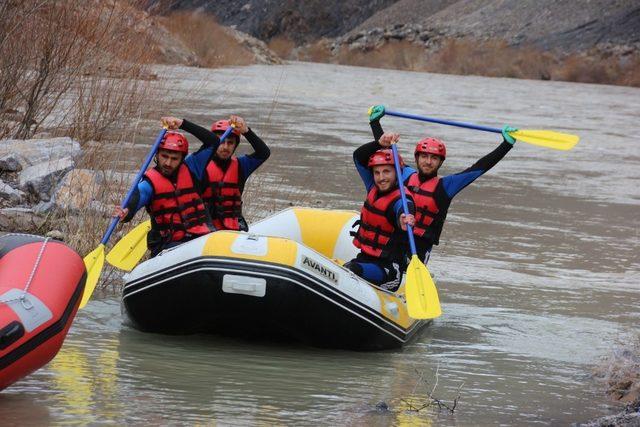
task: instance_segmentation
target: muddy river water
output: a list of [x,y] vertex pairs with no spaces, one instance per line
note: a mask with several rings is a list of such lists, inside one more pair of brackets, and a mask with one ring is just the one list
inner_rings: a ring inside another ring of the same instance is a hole
[[[350,158],[355,147],[371,139],[366,113],[368,105],[382,103],[395,110],[499,127],[505,124],[531,129],[550,129],[579,134],[583,140],[572,151],[562,152],[519,143],[495,168],[459,194],[452,204],[441,242],[428,264],[436,277],[444,314],[402,350],[365,353],[310,348],[293,343],[252,342],[215,336],[165,336],[141,333],[124,324],[117,293],[99,293],[77,317],[60,354],[48,366],[0,393],[0,425],[61,424],[380,425],[426,425],[571,424],[616,411],[603,397],[603,386],[592,379],[592,368],[616,346],[634,336],[640,321],[640,89],[582,84],[454,76],[303,63],[213,70],[178,67],[157,68],[174,94],[164,110],[204,125],[231,113],[240,113],[273,150],[270,160],[250,179],[246,195],[250,220],[292,205],[358,209],[366,195]],[[413,144],[424,135],[438,136],[447,142],[448,157],[440,173],[448,174],[463,170],[501,141],[494,134],[384,117],[383,128],[401,133],[401,152],[410,160]],[[459,403],[453,414],[433,407],[416,412],[409,410],[411,401],[418,405],[435,386],[434,396],[448,404],[460,393]],[[155,130],[150,129],[139,139],[152,141]],[[385,401],[388,411],[376,410],[376,404]]]

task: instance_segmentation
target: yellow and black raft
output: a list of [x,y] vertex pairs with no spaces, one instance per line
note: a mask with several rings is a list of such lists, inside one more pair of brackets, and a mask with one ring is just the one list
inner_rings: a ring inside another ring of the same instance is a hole
[[358,216],[357,212],[300,208],[290,208],[252,225],[249,232],[218,231],[168,250],[138,266],[126,276],[123,297],[124,308],[133,325],[143,331],[174,334],[197,333],[221,333],[226,335],[300,340],[313,346],[362,350],[374,350],[400,347],[414,337],[420,328],[430,322],[409,318],[404,298],[404,283],[395,294],[372,285],[341,266],[343,262],[356,256],[350,232]]

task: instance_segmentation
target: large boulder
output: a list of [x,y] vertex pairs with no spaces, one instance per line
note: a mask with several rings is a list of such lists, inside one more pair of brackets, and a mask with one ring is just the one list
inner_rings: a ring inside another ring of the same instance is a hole
[[0,140],[0,170],[15,172],[41,163],[53,161],[68,157],[75,160],[81,153],[81,148],[78,142],[68,137],[60,137],[58,138],[50,138],[23,140],[11,139]]
[[86,169],[75,169],[68,172],[61,181],[55,192],[55,203],[58,208],[73,210],[81,210],[90,206],[96,195],[99,191],[102,184],[101,174],[95,171]]
[[88,209],[103,213],[111,211],[111,203],[118,203],[126,193],[136,175],[136,173],[111,171],[106,172],[87,169],[75,169],[68,172],[60,182],[55,191],[52,199],[57,208],[72,211],[82,211]]
[[20,203],[24,200],[25,193],[19,190],[14,188],[8,184],[0,180],[0,197],[1,197],[9,201],[12,205],[16,205]]
[[29,193],[34,199],[38,201],[42,200],[47,201],[51,200],[52,191],[64,174],[74,168],[75,164],[74,160],[70,157],[64,157],[64,158],[47,161],[28,167],[22,170],[19,175],[19,185],[22,190]]
[[[0,171],[15,172],[22,170],[22,164],[21,159],[17,153],[7,153],[3,154],[0,154]],[[0,152],[2,149],[2,145],[0,145]]]
[[0,230],[13,230],[21,232],[30,232],[34,233],[39,231],[43,226],[46,221],[46,219],[36,213],[31,209],[25,208],[5,208],[0,210]]
[[61,137],[57,138],[43,138],[27,140],[6,139],[0,141],[0,172],[19,172],[17,178],[17,187],[28,195],[31,202],[50,201],[53,190],[64,174],[75,167],[75,161],[81,153],[81,148],[79,143],[68,137]]

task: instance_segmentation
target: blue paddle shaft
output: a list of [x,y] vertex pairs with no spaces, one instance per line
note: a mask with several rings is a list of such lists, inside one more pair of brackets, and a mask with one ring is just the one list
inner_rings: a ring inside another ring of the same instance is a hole
[[[401,197],[403,207],[403,211],[405,216],[409,215],[408,203],[406,198],[404,184],[402,180],[402,173],[399,160],[399,157],[396,144],[391,144],[393,153],[398,185]],[[416,255],[417,251],[416,250],[415,242],[412,227],[408,224],[406,224],[409,241],[412,255]]]
[[471,123],[459,122],[445,120],[398,112],[385,110],[385,115],[388,115],[403,118],[422,121],[465,128],[495,133],[502,133],[502,129],[494,128],[472,124]]
[[[163,129],[158,136],[147,157],[142,167],[136,176],[126,196],[121,205],[123,210],[128,204],[137,186],[152,160],[162,141],[167,130]],[[118,216],[114,217],[100,243],[105,246],[120,220]],[[233,127],[229,127],[220,138],[220,142],[224,141],[233,130]]]
[[[162,129],[152,147],[142,167],[134,179],[130,188],[121,205],[123,209],[127,206],[142,176],[147,169],[164,137],[167,130],[166,129]],[[114,217],[109,226],[101,241],[101,244],[105,245],[108,241],[120,219],[117,215],[116,217]]]

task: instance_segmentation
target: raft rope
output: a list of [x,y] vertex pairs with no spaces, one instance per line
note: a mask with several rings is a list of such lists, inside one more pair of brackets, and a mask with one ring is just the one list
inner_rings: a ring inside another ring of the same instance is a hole
[[[50,239],[48,236],[43,242],[35,262],[34,266],[28,279],[23,290],[22,294],[21,296],[6,300],[0,300],[0,304],[2,303],[7,304],[19,300],[24,308],[29,311],[33,307],[32,303],[28,300],[26,298],[27,293],[30,286],[40,263],[46,246]],[[25,235],[20,233],[11,233],[4,236],[11,235]]]

